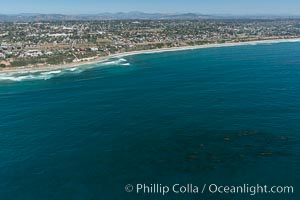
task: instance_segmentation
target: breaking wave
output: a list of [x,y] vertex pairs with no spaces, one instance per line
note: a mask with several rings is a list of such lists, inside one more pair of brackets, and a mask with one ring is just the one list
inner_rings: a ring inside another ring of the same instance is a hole
[[40,73],[43,75],[57,74],[61,73],[63,71],[59,70],[54,71],[44,72]]
[[56,70],[58,71],[41,72],[37,72],[31,73],[30,72],[26,73],[1,73],[0,76],[0,81],[16,81],[33,80],[47,80],[63,72],[60,70]]
[[76,71],[78,69],[76,68],[71,68],[67,70],[71,71]]
[[124,58],[118,58],[116,59],[110,59],[101,63],[103,65],[123,65],[128,61]]
[[87,69],[89,69],[97,67],[113,65],[114,66],[128,66],[131,64],[124,58],[112,58],[96,64],[95,64],[75,67],[62,69],[58,69],[46,71],[34,72],[18,72],[0,73],[0,82],[18,82],[28,80],[46,80],[66,74],[75,73],[80,73]]

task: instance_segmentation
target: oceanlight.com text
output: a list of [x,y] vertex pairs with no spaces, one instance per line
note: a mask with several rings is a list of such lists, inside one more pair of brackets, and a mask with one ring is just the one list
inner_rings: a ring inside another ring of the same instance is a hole
[[147,194],[152,195],[150,194],[166,195],[171,193],[178,194],[203,194],[207,193],[214,194],[244,194],[252,196],[260,194],[294,194],[294,186],[272,186],[256,184],[256,185],[245,184],[239,185],[229,185],[207,184],[198,185],[192,184],[181,184],[165,185],[156,183],[152,184],[148,184],[142,183],[144,184],[134,184],[136,185],[128,184],[125,187],[125,191],[129,193],[143,194]]

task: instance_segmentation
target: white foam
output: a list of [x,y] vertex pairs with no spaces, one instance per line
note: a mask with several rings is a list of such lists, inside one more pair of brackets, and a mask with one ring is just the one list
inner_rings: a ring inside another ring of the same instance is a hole
[[21,81],[25,79],[29,78],[29,76],[1,76],[0,79],[2,81]]
[[122,65],[122,63],[127,62],[127,60],[123,58],[119,58],[118,60],[107,61],[100,64],[105,65]]
[[41,75],[36,75],[30,74],[28,75],[24,75],[20,76],[14,75],[16,76],[11,75],[13,76],[0,76],[0,81],[15,81],[19,82],[17,81],[29,80],[42,79],[46,80],[52,77],[53,76]]
[[42,72],[41,74],[44,75],[57,74],[58,74],[62,72],[61,70],[57,70],[55,71]]
[[0,81],[13,81],[17,82],[27,80],[47,80],[55,76],[56,76],[62,72],[61,70],[58,70],[54,71],[44,72],[38,73],[36,72],[32,73],[26,72],[28,73],[4,73],[0,74]]
[[120,64],[123,66],[130,66],[130,63],[123,63],[125,64]]
[[122,62],[127,62],[127,60],[123,58],[120,58],[119,61]]
[[102,63],[104,65],[113,65],[118,63],[115,61],[111,61]]
[[75,68],[72,68],[68,69],[69,71],[73,71],[72,72],[77,70],[76,66]]

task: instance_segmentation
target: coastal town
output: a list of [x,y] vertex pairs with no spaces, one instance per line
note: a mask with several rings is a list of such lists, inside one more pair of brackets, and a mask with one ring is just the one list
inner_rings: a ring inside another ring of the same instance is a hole
[[206,20],[113,20],[79,21],[7,22],[0,23],[0,70],[6,68],[30,66],[48,66],[71,63],[79,63],[92,60],[106,56],[124,52],[187,46],[210,44],[229,43],[261,40],[282,39],[291,39],[300,37],[300,20],[296,19],[268,20],[247,19],[215,20],[204,19]]

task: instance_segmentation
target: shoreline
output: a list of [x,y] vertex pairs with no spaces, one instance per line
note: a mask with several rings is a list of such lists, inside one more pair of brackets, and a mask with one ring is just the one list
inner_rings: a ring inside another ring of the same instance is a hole
[[[0,69],[0,74],[7,73],[15,74],[22,73],[30,73],[43,72],[55,70],[59,70],[68,69],[81,66],[94,64],[98,63],[102,63],[112,58],[120,58],[134,55],[145,54],[159,53],[166,52],[180,51],[191,50],[211,48],[222,47],[242,46],[245,45],[268,44],[291,42],[300,42],[300,38],[292,38],[288,39],[272,39],[258,40],[242,42],[235,42],[221,43],[209,44],[189,46],[175,47],[155,49],[143,50],[126,52],[118,53],[106,56],[101,57],[88,61],[70,63],[66,64],[54,65],[29,66],[19,67],[12,67]],[[88,59],[90,58],[85,58]]]

